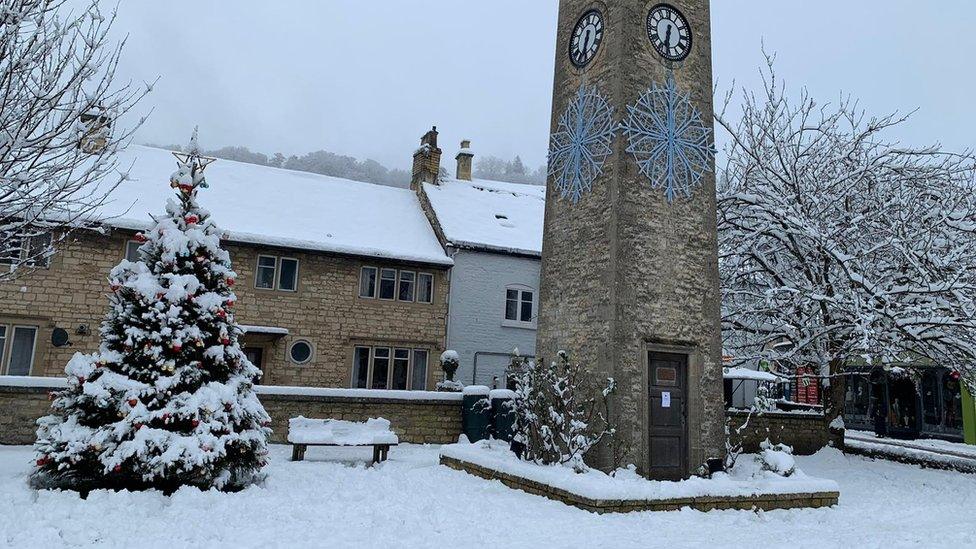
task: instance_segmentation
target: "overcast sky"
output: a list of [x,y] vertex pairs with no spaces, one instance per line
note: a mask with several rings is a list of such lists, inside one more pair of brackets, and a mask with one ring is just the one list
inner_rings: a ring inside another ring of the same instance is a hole
[[[139,81],[161,78],[144,106],[156,109],[137,137],[139,142],[183,143],[194,124],[199,124],[203,146],[244,145],[261,152],[294,154],[323,149],[406,168],[422,134],[434,123],[439,127],[445,156],[454,157],[460,138],[472,138],[475,152],[509,158],[519,153],[530,167],[544,164],[549,128],[557,0],[492,0],[488,2],[461,2],[457,0],[261,0],[171,0],[157,2],[123,1],[115,31],[129,36],[119,77]],[[972,58],[976,48],[976,3],[969,0],[817,0],[712,0],[714,73],[719,87],[757,87],[762,42],[778,56],[778,73],[795,89],[805,85],[815,97],[833,102],[842,90],[860,99],[862,106],[875,113],[920,110],[898,136],[906,143],[923,144],[939,141],[952,150],[973,147],[976,122],[972,99],[976,78]]]

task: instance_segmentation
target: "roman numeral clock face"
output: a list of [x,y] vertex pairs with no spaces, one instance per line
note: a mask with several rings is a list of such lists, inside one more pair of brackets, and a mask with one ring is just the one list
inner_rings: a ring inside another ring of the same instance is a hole
[[582,68],[589,64],[596,55],[603,38],[604,24],[602,14],[598,11],[592,10],[585,13],[577,22],[570,40],[569,52],[572,63],[578,68]]
[[692,42],[691,28],[685,16],[673,6],[666,4],[659,4],[650,11],[647,20],[647,28],[648,36],[654,48],[661,56],[670,61],[682,61],[689,55]]

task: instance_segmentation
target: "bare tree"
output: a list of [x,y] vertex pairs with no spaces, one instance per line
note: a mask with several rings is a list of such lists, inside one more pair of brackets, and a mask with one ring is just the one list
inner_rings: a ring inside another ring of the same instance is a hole
[[845,372],[852,365],[883,367],[898,364],[937,364],[957,370],[971,388],[976,382],[976,206],[973,195],[976,161],[970,153],[952,154],[936,146],[925,148],[904,147],[886,136],[907,118],[902,116],[867,117],[854,101],[842,98],[836,105],[820,105],[803,91],[794,102],[776,78],[770,57],[762,95],[743,93],[741,118],[732,122],[724,110],[716,119],[730,137],[719,193],[720,268],[723,279],[723,323],[726,345],[740,362],[762,358],[817,366],[828,387],[825,416],[836,436],[842,429]]
[[115,152],[126,145],[141,119],[130,129],[119,129],[119,121],[151,88],[137,88],[131,85],[113,86],[113,81],[124,42],[114,43],[108,35],[116,14],[104,15],[95,0],[89,0],[82,11],[71,11],[64,0],[0,0],[0,280],[6,280],[47,261],[73,230],[91,222],[97,209],[125,176],[116,170]]

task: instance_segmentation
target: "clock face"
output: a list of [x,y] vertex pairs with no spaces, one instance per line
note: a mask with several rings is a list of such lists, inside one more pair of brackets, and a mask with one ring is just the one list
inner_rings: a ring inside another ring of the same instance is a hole
[[577,22],[570,40],[569,53],[572,63],[577,67],[581,68],[590,63],[597,53],[603,38],[604,24],[602,14],[596,10],[592,10],[585,13]]
[[664,58],[671,61],[682,61],[689,55],[692,43],[692,35],[690,26],[684,15],[673,6],[666,4],[659,4],[650,11],[647,18],[647,28],[648,36],[655,50]]

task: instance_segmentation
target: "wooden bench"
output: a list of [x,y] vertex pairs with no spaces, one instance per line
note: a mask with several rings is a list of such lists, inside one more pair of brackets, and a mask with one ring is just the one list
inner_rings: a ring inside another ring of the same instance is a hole
[[373,455],[371,465],[387,460],[390,447],[398,445],[398,438],[390,429],[390,422],[382,418],[370,419],[365,422],[354,422],[328,419],[321,420],[298,417],[289,420],[288,442],[293,446],[292,461],[302,461],[309,446],[332,447],[373,447]]
[[293,447],[291,461],[303,461],[308,446],[329,447],[343,447],[347,448],[356,447],[373,447],[373,455],[371,465],[382,462],[387,460],[390,447],[398,445],[391,443],[359,444],[316,443],[291,443]]

